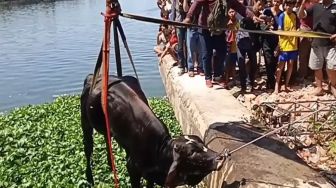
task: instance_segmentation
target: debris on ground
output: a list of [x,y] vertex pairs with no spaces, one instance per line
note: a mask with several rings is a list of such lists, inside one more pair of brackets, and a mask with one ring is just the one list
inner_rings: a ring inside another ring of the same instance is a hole
[[[282,92],[275,94],[266,90],[266,78],[259,78],[256,86],[253,91],[249,91],[244,94],[239,93],[240,87],[234,86],[229,90],[245,107],[252,111],[256,118],[266,129],[271,130],[281,126],[283,124],[291,123],[303,119],[300,123],[295,123],[284,130],[278,131],[277,136],[287,144],[289,148],[296,150],[298,156],[314,169],[336,173],[336,101],[333,95],[327,92],[322,96],[316,96],[313,94],[315,88],[313,83],[308,81],[304,81],[297,85],[292,87],[293,91],[288,93]],[[308,116],[318,109],[325,109],[313,115]],[[328,107],[332,102],[335,103],[334,107]],[[324,88],[328,89],[328,85],[324,83]],[[236,83],[234,85],[240,85]]]

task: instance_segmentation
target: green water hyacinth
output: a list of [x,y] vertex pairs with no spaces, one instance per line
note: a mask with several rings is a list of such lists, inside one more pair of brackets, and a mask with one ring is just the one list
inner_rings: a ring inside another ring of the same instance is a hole
[[[33,106],[31,105],[19,108],[0,116],[0,187],[87,187],[85,175],[85,160],[82,141],[82,132],[80,124],[80,96],[63,96],[55,99],[52,103]],[[94,137],[95,141],[93,157],[94,164],[93,171],[96,187],[113,187],[113,178],[107,163],[107,155],[103,136],[95,133]],[[151,107],[156,114],[167,126],[173,136],[180,135],[182,132],[175,117],[171,106],[166,98],[151,98],[149,101]],[[115,153],[117,167],[120,183],[120,187],[131,187],[125,164],[126,153],[113,141],[113,149]]]

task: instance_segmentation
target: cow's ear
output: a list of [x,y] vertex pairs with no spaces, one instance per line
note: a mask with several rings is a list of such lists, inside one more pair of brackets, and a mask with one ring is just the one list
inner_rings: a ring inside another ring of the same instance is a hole
[[181,155],[181,153],[183,150],[183,146],[179,143],[175,143],[173,147],[173,153],[177,153],[175,154]]
[[173,180],[176,180],[177,174],[177,167],[180,161],[180,155],[178,151],[179,147],[175,144],[174,143],[173,154],[173,161],[168,172],[165,182],[165,186],[168,187],[174,187],[176,186],[176,182]]

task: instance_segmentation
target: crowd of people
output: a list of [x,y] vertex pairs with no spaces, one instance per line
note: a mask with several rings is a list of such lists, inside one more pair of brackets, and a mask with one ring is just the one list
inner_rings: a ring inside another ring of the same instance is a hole
[[[331,0],[278,0],[226,0],[228,6],[227,15],[227,30],[215,34],[206,29],[177,27],[165,25],[160,25],[157,37],[157,45],[154,50],[160,58],[160,64],[165,54],[170,54],[175,59],[180,70],[179,75],[188,74],[190,78],[199,75],[205,77],[205,83],[208,88],[212,88],[215,83],[227,89],[234,85],[236,76],[239,81],[242,94],[255,89],[255,80],[260,69],[257,54],[263,54],[267,77],[266,84],[266,90],[276,93],[283,91],[287,92],[292,91],[291,84],[300,83],[309,78],[315,81],[316,89],[313,94],[319,96],[329,91],[336,97],[336,3]],[[195,24],[208,27],[208,18],[217,0],[158,0],[157,4],[160,9],[162,19]],[[237,31],[241,28],[251,30],[258,30],[265,31],[272,30],[295,31],[299,30],[320,32],[332,34],[330,38],[305,38],[290,36],[267,35],[258,33],[252,33]],[[326,90],[322,86],[325,81],[329,86]]]

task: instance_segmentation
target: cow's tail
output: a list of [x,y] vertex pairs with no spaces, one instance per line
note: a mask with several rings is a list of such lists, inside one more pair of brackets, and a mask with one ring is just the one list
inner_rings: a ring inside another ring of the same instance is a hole
[[97,79],[99,75],[101,69],[102,61],[102,55],[103,43],[102,43],[99,54],[97,60],[94,71],[93,78],[90,89],[89,93],[91,94],[93,89],[94,89],[97,81]]

